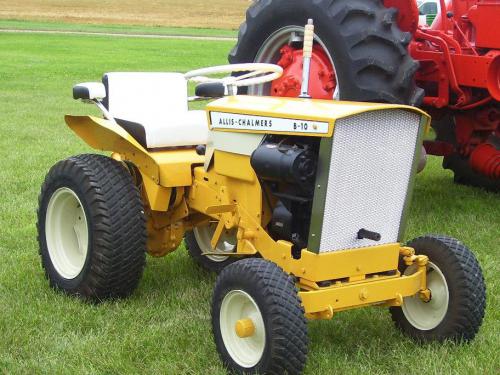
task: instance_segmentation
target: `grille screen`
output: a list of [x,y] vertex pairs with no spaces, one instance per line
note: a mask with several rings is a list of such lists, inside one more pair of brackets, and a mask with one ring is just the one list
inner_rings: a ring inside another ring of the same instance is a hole
[[[324,252],[397,242],[414,157],[420,122],[420,118],[418,114],[402,110],[386,110],[365,113],[339,120],[335,124],[326,196],[319,251]],[[377,242],[366,239],[357,239],[357,233],[361,228],[380,233],[382,239]]]

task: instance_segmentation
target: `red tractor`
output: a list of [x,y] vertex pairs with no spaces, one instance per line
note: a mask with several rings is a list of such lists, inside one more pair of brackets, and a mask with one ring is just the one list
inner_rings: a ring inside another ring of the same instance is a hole
[[315,20],[315,39],[311,64],[310,93],[315,98],[400,103],[421,106],[432,114],[436,138],[424,142],[427,154],[443,156],[443,167],[453,171],[455,182],[500,191],[500,37],[495,30],[500,23],[500,0],[440,0],[440,12],[431,26],[418,25],[419,13],[416,0],[256,0],[247,11],[246,22],[241,25],[237,43],[229,55],[230,63],[257,62],[278,63],[284,70],[283,76],[270,84],[250,89],[248,94],[299,97],[302,77],[302,53],[303,25],[309,17]]

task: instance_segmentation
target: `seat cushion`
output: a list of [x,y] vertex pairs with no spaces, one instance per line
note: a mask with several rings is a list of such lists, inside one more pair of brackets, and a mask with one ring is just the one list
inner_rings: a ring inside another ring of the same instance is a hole
[[187,82],[181,73],[126,72],[113,72],[107,73],[103,76],[103,83],[106,89],[106,100],[104,103],[112,116],[118,118],[138,123],[143,123],[158,119],[166,119],[173,112],[177,114],[188,112],[187,95]]
[[[160,148],[182,146],[192,146],[200,144],[206,144],[208,135],[208,126],[205,111],[188,111],[187,90],[187,83],[182,73],[118,72],[105,74],[103,78],[107,96],[104,102],[108,110],[118,123],[143,145],[144,141],[147,148]],[[144,132],[140,129],[142,125]]]
[[164,121],[156,121],[143,124],[146,131],[146,140],[148,148],[177,147],[175,146],[192,146],[207,143],[208,135],[208,126],[206,113],[202,110],[187,111],[184,115],[171,117]]
[[146,138],[146,134],[144,126],[141,124],[121,119],[115,118],[116,123],[124,129],[142,146],[147,149],[148,148]]

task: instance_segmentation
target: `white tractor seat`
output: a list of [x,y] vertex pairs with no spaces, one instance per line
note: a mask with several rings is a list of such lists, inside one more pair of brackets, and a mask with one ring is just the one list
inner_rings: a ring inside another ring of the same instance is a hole
[[205,111],[200,110],[194,111],[188,111],[187,88],[187,82],[181,73],[116,72],[104,74],[103,83],[106,89],[106,96],[104,104],[113,118],[139,142],[147,149],[183,146],[193,146],[207,143],[208,133],[208,125]]

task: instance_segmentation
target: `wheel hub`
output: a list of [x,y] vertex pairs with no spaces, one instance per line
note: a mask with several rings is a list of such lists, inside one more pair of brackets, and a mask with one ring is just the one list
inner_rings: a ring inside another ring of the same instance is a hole
[[[303,49],[302,51],[304,26],[288,25],[276,31],[263,43],[254,60],[256,62],[273,63],[281,66],[284,70],[282,76],[275,80],[271,84],[249,87],[248,91],[249,95],[265,95],[289,97],[299,97],[302,79]],[[339,93],[333,60],[323,42],[318,35],[315,35],[310,67],[309,95],[316,99],[338,99]]]
[[[449,292],[446,280],[440,269],[433,263],[429,261],[427,271],[427,286],[429,291],[428,295],[429,299],[424,298],[418,293],[414,296],[405,298],[402,308],[404,314],[409,322],[415,327],[421,330],[430,330],[436,328],[444,319],[448,310],[449,298]],[[410,265],[405,272],[405,276],[416,272],[416,267]]]
[[236,322],[235,327],[235,331],[238,336],[238,337],[242,338],[251,337],[255,332],[255,326],[253,322],[250,318],[243,318],[245,319],[240,319]]
[[46,238],[48,251],[55,269],[61,276],[67,279],[74,279],[81,271],[85,263],[88,251],[89,237],[87,219],[80,200],[73,190],[66,187],[62,187],[55,191],[51,197],[47,207],[46,220],[45,226],[46,230]]
[[491,142],[485,142],[477,146],[472,152],[470,156],[470,164],[473,169],[480,173],[493,179],[500,179],[500,150]]
[[[277,64],[281,66],[284,70],[283,74],[280,78],[273,81],[271,87],[271,96],[294,97],[298,97],[300,93],[302,77],[302,49],[293,47],[287,44],[280,49],[280,58]],[[311,97],[318,99],[332,99],[334,95],[334,91],[337,84],[334,70],[329,58],[320,45],[314,44],[311,60],[309,91]]]
[[[203,253],[209,253],[213,251],[211,245],[211,240],[215,231],[217,223],[211,223],[207,226],[203,226],[194,228],[193,231],[197,242]],[[216,247],[215,250],[220,253],[231,253],[235,252],[237,243],[236,234],[235,230],[224,230]],[[229,256],[221,255],[206,255],[209,260],[216,262],[223,262],[227,260]]]
[[242,367],[246,368],[250,368],[256,365],[260,360],[265,349],[266,335],[263,317],[259,308],[255,301],[249,294],[242,290],[231,290],[225,296],[222,301],[219,319],[220,330],[224,345],[231,358]]

